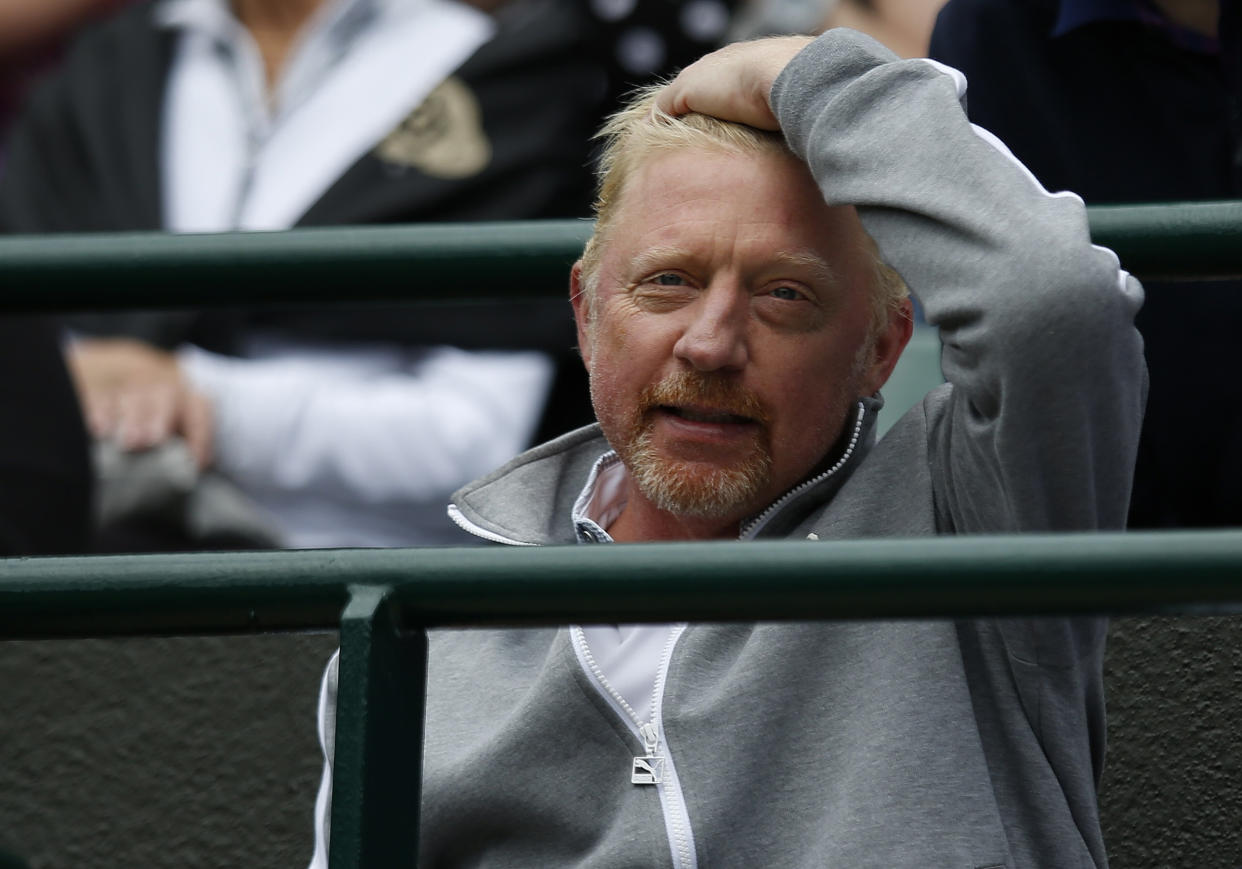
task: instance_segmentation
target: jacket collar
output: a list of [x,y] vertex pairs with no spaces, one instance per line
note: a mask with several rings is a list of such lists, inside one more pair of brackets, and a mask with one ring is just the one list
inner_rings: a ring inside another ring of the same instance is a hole
[[[578,538],[573,517],[574,504],[580,500],[600,457],[612,450],[597,424],[582,428],[528,451],[491,474],[458,490],[448,508],[449,516],[463,529],[489,541],[519,545],[574,544]],[[813,476],[799,484],[742,526],[741,539],[783,537],[812,511],[833,497],[874,444],[876,415],[884,403],[880,395],[860,399],[828,466],[817,469]]]
[[775,538],[784,537],[807,516],[832,498],[870,451],[876,439],[876,419],[884,401],[878,393],[872,397],[860,399],[842,434],[825,465],[821,465],[810,477],[791,489],[758,514],[742,524],[740,539]]

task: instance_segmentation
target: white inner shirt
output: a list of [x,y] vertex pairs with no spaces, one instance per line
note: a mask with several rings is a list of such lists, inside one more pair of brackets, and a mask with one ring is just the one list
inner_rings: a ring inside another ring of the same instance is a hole
[[[676,624],[584,625],[582,631],[593,658],[607,682],[625,699],[641,722],[649,722],[654,712],[654,693],[662,657],[672,631],[681,625]],[[615,453],[610,451],[598,460],[574,508],[573,515],[580,542],[613,542],[606,530],[618,517],[626,504],[625,495],[628,472]]]

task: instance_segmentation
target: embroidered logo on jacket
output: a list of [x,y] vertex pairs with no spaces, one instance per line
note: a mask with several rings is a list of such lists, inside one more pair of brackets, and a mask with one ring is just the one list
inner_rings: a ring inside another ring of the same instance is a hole
[[490,161],[493,150],[482,125],[482,115],[477,97],[465,83],[456,77],[449,77],[435,88],[376,148],[376,154],[382,160],[395,165],[413,167],[432,177],[450,179],[470,177],[482,171]]

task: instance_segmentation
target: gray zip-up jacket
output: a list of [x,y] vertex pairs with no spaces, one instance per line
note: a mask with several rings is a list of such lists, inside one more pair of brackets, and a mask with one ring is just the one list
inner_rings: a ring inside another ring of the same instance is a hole
[[[421,866],[552,867],[891,867],[1072,869],[1107,865],[1095,807],[1104,736],[1101,662],[1105,625],[1101,619],[1015,619],[886,623],[688,626],[667,648],[657,681],[654,733],[644,733],[595,677],[575,633],[562,629],[433,632],[429,675]],[[1070,194],[1050,195],[987,134],[969,126],[960,107],[965,84],[955,72],[922,60],[900,61],[858,33],[834,30],[811,44],[786,68],[773,89],[774,108],[794,152],[807,160],[829,203],[853,203],[888,261],[901,272],[942,334],[945,386],[933,391],[876,444],[872,430],[876,400],[866,398],[843,436],[844,461],[786,496],[743,528],[743,537],[846,538],[931,534],[1116,529],[1123,526],[1145,392],[1141,343],[1132,323],[1142,292],[1109,251],[1091,246],[1083,203]],[[460,524],[488,539],[538,545],[575,543],[571,509],[606,444],[596,429],[583,429],[534,450],[457,494],[451,512]],[[633,758],[652,754],[652,735],[667,765],[658,785],[631,784]]]

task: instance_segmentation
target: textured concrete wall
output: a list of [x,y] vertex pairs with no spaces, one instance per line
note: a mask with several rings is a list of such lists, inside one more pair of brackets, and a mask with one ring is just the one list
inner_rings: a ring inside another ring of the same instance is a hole
[[1102,821],[1113,869],[1242,869],[1242,618],[1126,619],[1113,622],[1106,665],[1110,743],[1101,795]]
[[[149,867],[303,867],[310,856],[312,806],[320,769],[314,729],[315,702],[321,667],[336,644],[335,634],[210,638],[0,643],[0,846],[22,853],[33,869]],[[1242,869],[1242,619],[1123,620],[1114,624],[1107,667],[1111,743],[1101,802],[1113,869]]]
[[24,856],[32,869],[120,869],[124,867],[305,867],[311,854],[313,802],[321,771],[314,722],[320,671],[337,643],[336,634],[0,643],[0,846]]

